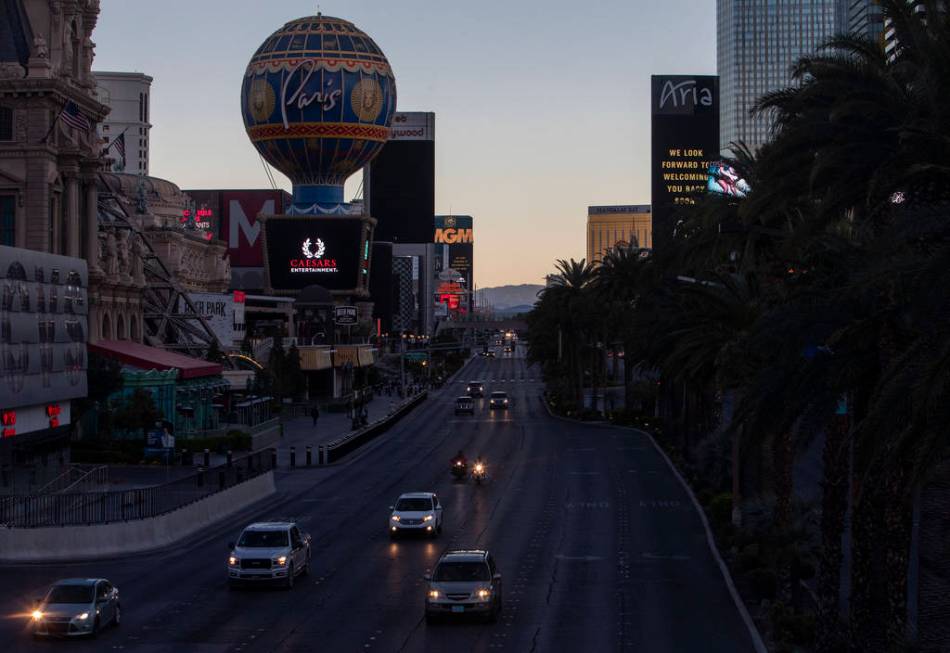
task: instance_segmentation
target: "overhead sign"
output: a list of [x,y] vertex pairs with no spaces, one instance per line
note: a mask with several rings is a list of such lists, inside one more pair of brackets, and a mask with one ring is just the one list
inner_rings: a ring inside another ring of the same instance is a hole
[[358,324],[358,311],[356,306],[337,306],[334,310],[334,315],[335,323],[340,326],[352,326]]
[[661,75],[652,77],[652,144],[651,171],[653,239],[654,246],[661,248],[672,239],[679,220],[677,213],[678,207],[694,204],[698,195],[707,189],[709,164],[719,158],[719,78],[715,76],[691,76]]

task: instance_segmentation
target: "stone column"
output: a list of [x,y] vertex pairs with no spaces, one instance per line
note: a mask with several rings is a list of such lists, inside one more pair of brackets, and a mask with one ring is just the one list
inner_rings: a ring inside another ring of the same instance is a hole
[[98,192],[95,178],[91,178],[86,185],[86,214],[85,235],[86,239],[84,257],[87,262],[90,275],[95,274],[101,274],[102,272],[98,265]]
[[66,195],[65,200],[66,204],[65,209],[66,232],[65,255],[72,257],[79,257],[83,254],[80,251],[80,209],[79,186],[79,178],[75,176],[69,176],[66,181]]

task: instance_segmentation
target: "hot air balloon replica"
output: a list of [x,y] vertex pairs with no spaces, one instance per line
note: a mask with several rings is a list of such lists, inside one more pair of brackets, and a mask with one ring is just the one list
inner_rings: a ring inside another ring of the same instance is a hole
[[373,159],[387,142],[396,105],[396,83],[388,61],[371,37],[348,21],[319,14],[289,21],[266,39],[252,56],[242,81],[241,108],[247,135],[264,160],[291,179],[293,200],[285,216],[262,216],[267,290],[276,294],[294,295],[309,285],[321,285],[338,298],[367,296],[370,246],[375,219],[364,214],[362,205],[344,202],[344,182]]

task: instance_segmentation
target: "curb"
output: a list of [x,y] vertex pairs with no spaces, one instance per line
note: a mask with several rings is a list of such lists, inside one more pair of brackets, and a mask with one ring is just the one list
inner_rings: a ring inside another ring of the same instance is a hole
[[630,431],[646,436],[650,441],[655,450],[659,453],[686,492],[699,516],[706,535],[707,543],[715,561],[718,565],[728,590],[739,613],[748,631],[756,653],[768,653],[761,635],[745,604],[736,588],[730,572],[719,551],[706,515],[691,488],[669,457],[658,444],[651,434],[636,428],[612,425],[608,422],[588,422],[560,416],[554,414],[544,397],[539,397],[548,413],[552,418],[571,423]]

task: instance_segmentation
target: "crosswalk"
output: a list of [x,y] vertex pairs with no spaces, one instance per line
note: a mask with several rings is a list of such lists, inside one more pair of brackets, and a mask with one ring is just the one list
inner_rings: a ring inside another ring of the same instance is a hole
[[[528,378],[511,378],[509,379],[485,379],[484,383],[529,383],[540,382],[542,379]],[[465,385],[469,382],[467,381],[462,380],[458,381],[455,381],[456,384]]]

